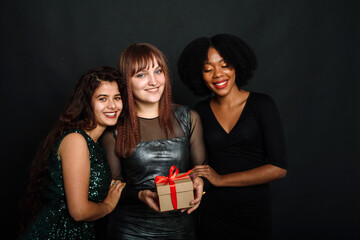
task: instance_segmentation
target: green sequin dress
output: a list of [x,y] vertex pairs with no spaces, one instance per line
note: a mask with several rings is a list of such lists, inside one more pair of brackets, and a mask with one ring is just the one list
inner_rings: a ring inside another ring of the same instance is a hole
[[76,129],[66,132],[55,144],[54,151],[50,157],[48,162],[49,174],[45,182],[45,197],[44,204],[33,224],[32,223],[19,239],[95,239],[95,233],[94,222],[75,221],[70,215],[66,206],[66,200],[63,181],[61,160],[58,156],[58,149],[61,142],[66,135],[75,132],[81,134],[86,140],[88,146],[90,157],[90,170],[89,189],[88,200],[95,202],[101,202],[106,198],[111,181],[111,173],[103,150],[101,146],[93,141],[82,129]]

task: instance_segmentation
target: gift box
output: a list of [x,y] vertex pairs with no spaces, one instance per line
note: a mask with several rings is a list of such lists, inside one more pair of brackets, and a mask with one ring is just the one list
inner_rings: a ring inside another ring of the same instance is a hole
[[[179,209],[189,208],[193,206],[189,203],[194,200],[193,183],[188,175],[191,171],[187,172],[189,173],[178,174],[178,170],[173,166],[170,170],[170,175],[167,177],[157,176],[155,180],[157,193],[159,198],[160,211],[163,212]],[[175,168],[175,172],[173,172]]]

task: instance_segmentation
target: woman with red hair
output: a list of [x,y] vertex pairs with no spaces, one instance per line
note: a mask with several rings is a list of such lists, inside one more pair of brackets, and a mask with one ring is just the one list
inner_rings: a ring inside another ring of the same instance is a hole
[[195,239],[195,224],[193,216],[189,214],[199,207],[203,190],[203,181],[197,177],[192,179],[195,192],[195,198],[191,203],[193,207],[186,209],[160,213],[154,180],[155,176],[167,176],[172,165],[176,166],[180,172],[187,172],[195,166],[203,163],[205,159],[205,150],[202,138],[202,130],[200,118],[196,112],[185,106],[174,105],[171,100],[171,89],[168,65],[165,57],[159,49],[147,43],[135,43],[127,47],[120,56],[119,67],[127,86],[129,107],[123,124],[118,127],[116,132],[105,133],[103,140],[112,172],[113,178],[125,181],[127,185],[115,210],[109,217],[108,230],[108,239]]

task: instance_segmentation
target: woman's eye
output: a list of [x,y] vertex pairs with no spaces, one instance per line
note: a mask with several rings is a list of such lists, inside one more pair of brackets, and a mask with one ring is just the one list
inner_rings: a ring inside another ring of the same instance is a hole
[[115,100],[119,101],[120,99],[121,101],[121,97],[115,97]]
[[157,74],[159,74],[163,72],[161,71],[163,70],[159,69],[154,72]]
[[140,73],[136,75],[136,77],[141,78],[145,76],[145,74],[144,73]]
[[105,101],[107,99],[105,98],[99,98],[100,101]]
[[206,73],[211,71],[211,69],[205,69],[202,71]]
[[224,65],[222,65],[222,68],[232,68],[233,66],[233,65],[228,63],[224,63]]

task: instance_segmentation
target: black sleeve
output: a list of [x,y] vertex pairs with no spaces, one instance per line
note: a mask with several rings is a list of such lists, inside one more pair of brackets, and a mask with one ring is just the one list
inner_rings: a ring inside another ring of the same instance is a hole
[[269,95],[262,94],[259,100],[259,104],[258,106],[259,110],[259,114],[258,118],[262,129],[265,147],[267,158],[268,163],[284,169],[288,168],[287,167],[287,157],[285,139],[283,129],[283,127],[278,109],[273,99]]

